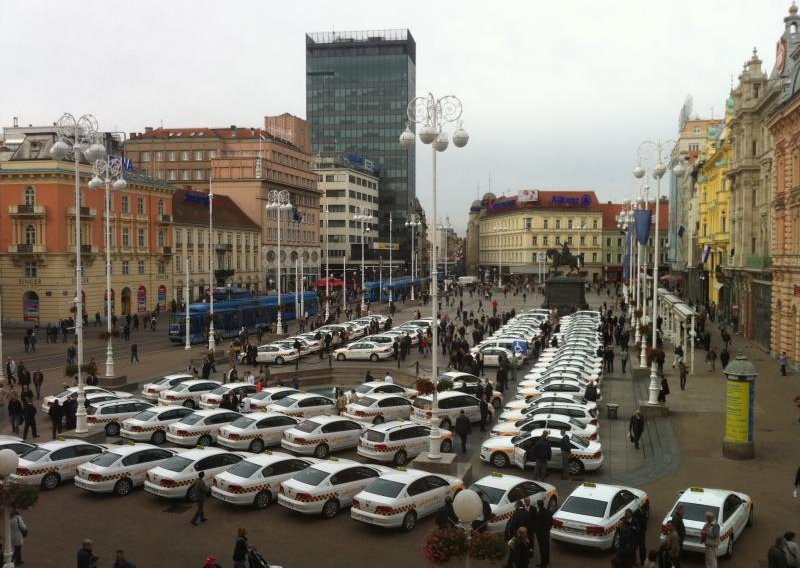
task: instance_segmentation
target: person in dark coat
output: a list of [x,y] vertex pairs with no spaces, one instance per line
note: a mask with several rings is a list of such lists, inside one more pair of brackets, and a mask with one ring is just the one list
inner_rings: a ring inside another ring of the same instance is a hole
[[547,471],[547,464],[552,456],[552,450],[548,439],[549,431],[544,431],[541,436],[529,449],[535,465],[534,479],[542,480],[546,477]]
[[584,398],[589,402],[596,402],[598,397],[597,385],[595,381],[593,381],[585,388]]
[[635,548],[638,549],[638,554],[641,566],[644,566],[647,554],[646,541],[647,521],[649,520],[640,507],[632,515],[631,523],[636,533],[636,539]]
[[23,416],[24,420],[23,439],[24,441],[27,437],[28,431],[31,430],[33,438],[38,438],[37,428],[35,415],[36,413],[36,409],[30,401],[30,400],[23,398]]
[[234,563],[233,568],[247,568],[248,562],[249,547],[247,537],[247,529],[241,525],[238,529],[236,542],[232,559]]
[[632,510],[626,509],[619,531],[618,547],[616,556],[620,566],[627,568],[632,568],[636,566],[635,553],[635,549],[638,542],[638,534],[632,522]]
[[515,509],[505,528],[505,538],[510,539],[515,535],[520,527],[527,527],[528,521],[528,512],[526,509],[522,500],[518,500],[515,504]]
[[459,525],[459,521],[454,511],[452,503],[452,497],[446,497],[444,506],[437,512],[436,523],[439,528],[451,528]]
[[63,408],[57,398],[50,407],[48,413],[52,423],[52,438],[55,439],[61,432],[64,413]]
[[643,432],[645,423],[645,419],[640,410],[637,409],[631,417],[629,423],[629,438],[635,444],[635,448],[639,450],[639,441]]
[[485,427],[488,419],[489,409],[487,402],[483,396],[479,396],[480,416],[481,416],[480,427],[480,431],[483,432],[485,431]]
[[532,542],[529,537],[526,527],[519,527],[514,537],[511,542],[509,549],[509,554],[508,565],[512,568],[528,568],[533,555]]
[[550,533],[552,526],[552,514],[549,510],[545,508],[543,500],[538,500],[536,514],[536,538],[539,545],[540,553],[540,562],[539,566],[546,568],[549,563]]
[[659,403],[666,403],[666,397],[670,394],[670,390],[668,382],[666,376],[662,376],[658,398]]
[[675,510],[670,520],[671,520],[673,526],[678,535],[680,544],[680,549],[683,550],[683,544],[685,540],[686,536],[686,529],[684,523],[684,513],[685,511],[683,505],[678,505]]
[[470,432],[471,427],[469,419],[465,414],[464,410],[461,410],[459,415],[456,420],[455,425],[455,432],[461,438],[462,452],[466,453],[467,438]]

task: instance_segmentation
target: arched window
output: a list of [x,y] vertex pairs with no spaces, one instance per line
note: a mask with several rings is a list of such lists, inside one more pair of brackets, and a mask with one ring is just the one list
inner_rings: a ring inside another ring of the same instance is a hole
[[159,216],[164,214],[164,204],[163,200],[160,199],[158,202],[157,208]]
[[36,228],[32,225],[28,225],[25,229],[25,244],[30,245],[36,245]]
[[24,191],[24,204],[27,206],[31,206],[35,205],[35,188],[31,186],[27,186]]

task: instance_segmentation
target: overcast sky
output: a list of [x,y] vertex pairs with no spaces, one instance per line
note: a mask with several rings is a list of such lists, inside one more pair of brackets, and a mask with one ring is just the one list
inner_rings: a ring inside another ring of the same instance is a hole
[[[602,200],[620,200],[633,192],[631,169],[641,140],[675,137],[679,110],[687,94],[693,95],[696,114],[720,117],[731,85],[756,46],[769,72],[790,1],[652,0],[401,1],[305,0],[299,2],[178,0],[97,1],[29,0],[3,3],[0,42],[0,126],[10,126],[14,115],[24,124],[49,124],[65,112],[95,114],[102,128],[141,131],[144,126],[259,126],[264,115],[288,112],[305,117],[305,32],[409,28],[417,42],[417,93],[456,94],[464,103],[464,125],[472,137],[466,149],[449,148],[439,159],[439,211],[462,233],[471,201],[490,187],[498,195],[524,188],[594,189]],[[417,153],[417,194],[430,215],[431,193],[430,148],[420,147]]]

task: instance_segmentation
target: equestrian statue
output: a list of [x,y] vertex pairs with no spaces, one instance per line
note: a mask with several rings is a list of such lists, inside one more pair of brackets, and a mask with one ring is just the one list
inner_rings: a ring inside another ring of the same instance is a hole
[[553,270],[557,271],[560,266],[566,266],[570,268],[566,275],[572,274],[574,270],[577,274],[584,265],[584,253],[574,255],[571,253],[567,243],[563,243],[561,252],[556,248],[549,248],[547,251],[547,255],[548,259],[552,259],[553,265]]

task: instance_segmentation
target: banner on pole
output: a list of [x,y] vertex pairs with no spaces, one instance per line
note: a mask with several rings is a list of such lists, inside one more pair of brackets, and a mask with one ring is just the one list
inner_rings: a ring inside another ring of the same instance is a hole
[[636,235],[637,242],[641,245],[646,245],[649,239],[651,222],[651,211],[646,209],[638,209],[634,211],[634,215]]

